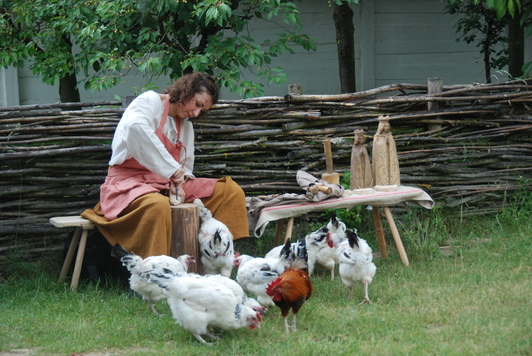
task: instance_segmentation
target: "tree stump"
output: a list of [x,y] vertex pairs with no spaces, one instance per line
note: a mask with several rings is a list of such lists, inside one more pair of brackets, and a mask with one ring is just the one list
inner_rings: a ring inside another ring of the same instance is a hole
[[175,206],[171,206],[172,226],[172,237],[170,255],[173,257],[177,257],[184,254],[193,255],[197,262],[189,267],[189,272],[192,272],[202,274],[203,270],[200,259],[200,253],[198,241],[198,237],[200,225],[199,210],[199,206],[191,203],[186,203]]

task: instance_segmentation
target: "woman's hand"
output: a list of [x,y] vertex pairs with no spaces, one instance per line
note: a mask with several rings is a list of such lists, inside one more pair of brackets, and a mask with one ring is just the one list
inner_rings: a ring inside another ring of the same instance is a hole
[[185,193],[183,187],[184,179],[184,175],[185,171],[180,167],[170,178],[171,183],[170,186],[170,201],[171,205],[177,205],[183,203],[185,200]]
[[180,168],[176,170],[176,171],[170,178],[171,181],[178,184],[183,182],[184,180],[184,178],[185,172],[183,168]]

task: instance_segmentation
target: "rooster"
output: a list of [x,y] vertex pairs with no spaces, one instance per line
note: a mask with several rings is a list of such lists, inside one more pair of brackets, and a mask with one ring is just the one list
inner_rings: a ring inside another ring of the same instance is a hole
[[337,255],[337,246],[346,239],[345,234],[346,229],[346,225],[333,214],[330,220],[326,226],[331,234],[331,239],[333,243],[333,247],[327,246],[320,249],[317,254],[316,263],[325,269],[331,272],[331,280],[334,280],[335,274],[335,268],[339,261]]
[[139,294],[155,315],[164,315],[157,312],[153,305],[153,303],[166,299],[166,296],[161,288],[157,285],[148,281],[146,275],[149,273],[170,273],[176,275],[185,275],[190,265],[195,262],[195,257],[188,255],[180,255],[177,259],[172,257],[163,255],[159,256],[153,256],[143,259],[139,256],[127,251],[119,244],[115,244],[112,248],[111,255],[121,261],[131,274],[129,281],[131,290]]
[[223,330],[233,330],[246,327],[251,329],[260,328],[262,317],[260,313],[241,303],[231,290],[222,284],[212,281],[206,282],[203,276],[185,276],[179,277],[169,274],[150,274],[149,279],[162,288],[167,296],[172,315],[176,322],[187,330],[202,344],[208,344],[201,335],[205,335],[214,340],[219,338],[210,332],[208,328],[219,328]]
[[278,259],[270,258],[253,257],[249,255],[243,254],[236,257],[234,261],[234,265],[237,270],[236,280],[241,287],[247,292],[255,296],[259,304],[267,308],[271,307],[275,305],[271,297],[266,292],[267,284],[278,278],[285,268],[285,267]]
[[[290,240],[287,240],[282,252],[288,265],[284,272],[274,281],[267,285],[266,293],[272,298],[274,303],[280,308],[283,318],[284,316],[285,330],[288,334],[291,330],[296,331],[296,315],[305,302],[311,296],[313,289],[311,281],[307,271],[307,264],[305,260],[306,254],[304,250],[299,251],[299,256],[296,256],[295,252],[291,250]],[[290,310],[292,310],[293,317],[291,325],[289,325],[288,318]],[[305,246],[302,243],[300,247]]]
[[204,267],[205,274],[222,274],[223,276],[230,277],[233,264],[234,257],[233,236],[225,224],[213,217],[211,211],[205,207],[200,199],[195,199],[194,203],[200,206],[200,217],[202,221],[199,232],[198,239],[201,255],[201,261]]
[[352,291],[354,283],[358,282],[364,285],[365,291],[365,296],[363,300],[360,304],[371,304],[368,294],[368,287],[372,280],[376,272],[376,267],[372,260],[372,250],[365,240],[359,237],[356,230],[346,230],[346,234],[347,240],[341,243],[338,249],[337,254],[340,262],[339,269],[339,273],[343,283],[349,290],[349,298],[352,299]]
[[[331,248],[334,246],[329,229],[325,226],[305,236],[304,241],[306,248],[306,252],[308,256],[307,262],[309,275],[312,275],[317,259],[318,250],[319,251],[323,248]],[[280,259],[281,251],[286,245],[281,245],[274,248],[268,252],[265,256],[267,258],[275,258]],[[291,249],[297,254],[298,242],[291,244]]]

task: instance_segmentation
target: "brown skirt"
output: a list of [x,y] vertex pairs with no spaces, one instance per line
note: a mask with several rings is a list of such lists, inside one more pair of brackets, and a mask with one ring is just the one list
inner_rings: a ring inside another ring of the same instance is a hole
[[[172,227],[169,198],[161,193],[150,193],[136,199],[114,220],[107,220],[104,216],[99,203],[92,209],[85,210],[81,215],[95,223],[111,245],[118,243],[126,249],[144,258],[157,255],[169,255],[170,253]],[[212,213],[215,218],[225,223],[233,235],[234,240],[250,237],[244,191],[229,177],[223,177],[216,184],[212,196],[202,199],[204,204]]]

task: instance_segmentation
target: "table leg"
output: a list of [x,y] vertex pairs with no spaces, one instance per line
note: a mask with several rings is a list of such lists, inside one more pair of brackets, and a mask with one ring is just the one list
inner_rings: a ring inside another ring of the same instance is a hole
[[386,241],[385,241],[383,229],[381,220],[380,215],[379,208],[373,205],[372,209],[373,211],[374,223],[377,235],[380,250],[382,259],[383,258],[387,258]]
[[286,229],[284,243],[287,241],[291,240],[292,231],[293,227],[294,217],[290,217],[288,220],[287,226]]
[[280,219],[278,221],[276,233],[274,240],[274,244],[273,246],[275,247],[280,245],[281,235],[284,227],[285,219]]
[[405,266],[409,265],[408,257],[407,256],[404,248],[398,231],[394,221],[390,210],[388,206],[383,208],[385,214],[392,233],[395,242],[402,261]]

